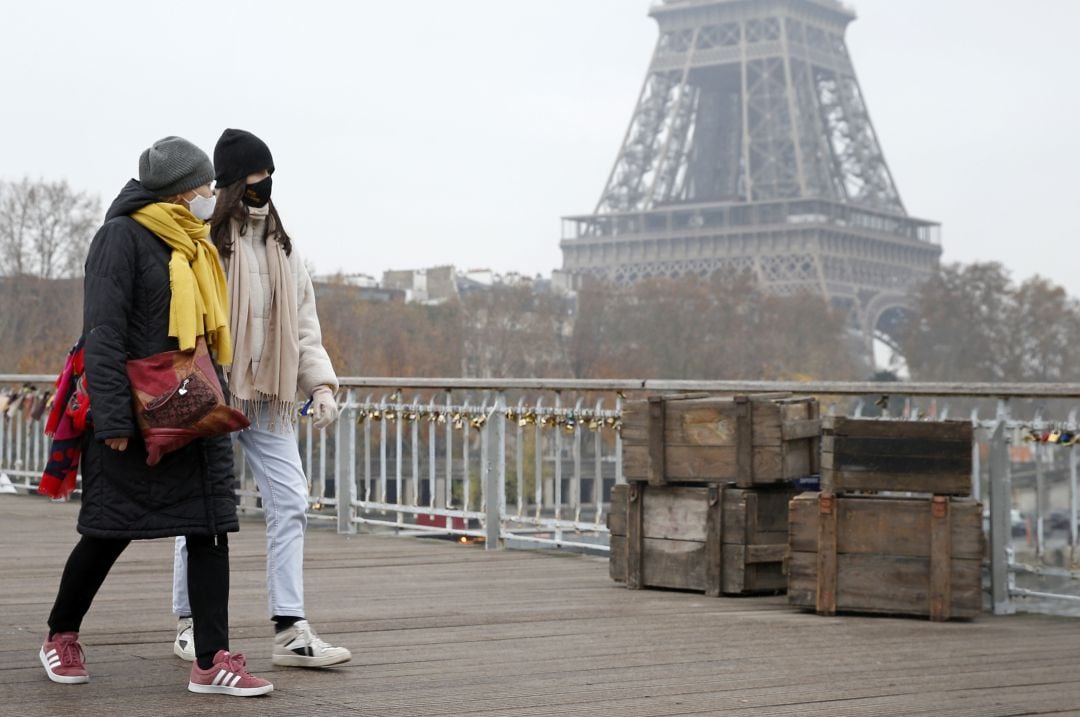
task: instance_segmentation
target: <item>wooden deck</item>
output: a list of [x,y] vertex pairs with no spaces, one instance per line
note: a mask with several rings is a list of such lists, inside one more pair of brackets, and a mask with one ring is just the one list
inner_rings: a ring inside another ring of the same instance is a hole
[[606,560],[520,551],[490,552],[437,540],[366,535],[348,538],[318,527],[309,532],[307,575],[309,615],[325,637],[352,648],[355,658],[348,666],[319,672],[270,667],[270,626],[265,613],[262,524],[250,520],[233,542],[232,601],[233,649],[247,654],[252,671],[275,681],[274,694],[250,700],[192,695],[185,690],[188,667],[171,654],[174,621],[170,613],[171,541],[136,542],[119,561],[82,628],[92,679],[90,685],[62,686],[47,681],[36,655],[62,566],[74,541],[77,504],[52,504],[40,499],[0,494],[0,715],[118,717],[190,715],[387,716],[539,716],[784,715],[1080,715],[1080,620],[1037,616],[983,617],[968,623],[932,624],[921,620],[846,617],[823,618],[790,610],[782,598],[709,599],[693,594],[626,590],[608,580]]

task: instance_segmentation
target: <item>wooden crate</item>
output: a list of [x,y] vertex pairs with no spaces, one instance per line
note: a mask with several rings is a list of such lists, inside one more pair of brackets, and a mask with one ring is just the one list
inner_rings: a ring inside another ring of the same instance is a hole
[[634,589],[653,587],[700,591],[710,596],[782,592],[787,587],[782,565],[787,549],[788,502],[795,493],[792,488],[750,490],[716,484],[708,486],[655,486],[636,484],[614,486],[608,520],[611,544],[610,577]]
[[829,417],[822,421],[823,435],[821,442],[821,471],[823,492],[870,491],[922,492],[940,495],[966,496],[971,494],[972,451],[973,429],[969,421],[910,421]]
[[644,481],[654,485],[673,483],[733,483],[745,488],[778,483],[818,473],[820,424],[817,399],[738,396],[722,398],[656,398],[628,403],[623,412],[623,471],[628,481]]
[[788,603],[827,615],[842,611],[923,616],[936,620],[974,617],[982,608],[981,570],[984,547],[980,504],[972,500],[937,496],[922,499],[804,493],[790,502],[790,532],[788,566]]

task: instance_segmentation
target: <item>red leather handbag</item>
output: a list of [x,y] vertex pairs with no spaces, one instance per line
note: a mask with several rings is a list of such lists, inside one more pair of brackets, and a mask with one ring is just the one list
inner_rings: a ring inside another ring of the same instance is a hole
[[154,466],[161,460],[162,456],[185,446],[196,439],[223,435],[246,428],[251,424],[247,417],[227,404],[203,337],[198,337],[195,350],[164,352],[142,359],[128,361],[127,370],[133,397],[133,409],[147,449],[147,465]]

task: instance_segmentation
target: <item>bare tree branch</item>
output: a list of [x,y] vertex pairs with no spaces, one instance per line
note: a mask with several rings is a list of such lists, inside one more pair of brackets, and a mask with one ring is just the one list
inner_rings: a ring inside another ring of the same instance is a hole
[[50,182],[25,178],[18,182],[0,182],[0,276],[33,276],[41,278],[63,278],[81,275],[86,251],[101,214],[100,198],[87,193],[73,191],[66,181]]

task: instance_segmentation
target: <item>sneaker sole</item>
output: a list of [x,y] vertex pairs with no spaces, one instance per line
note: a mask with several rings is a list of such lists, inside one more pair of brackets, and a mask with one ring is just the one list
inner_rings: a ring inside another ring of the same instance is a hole
[[329,655],[321,657],[309,657],[292,654],[284,655],[272,655],[272,664],[278,666],[298,667],[307,668],[325,667],[337,665],[345,663],[351,660],[351,653],[347,653],[343,655]]
[[183,660],[189,662],[195,662],[195,655],[193,651],[190,653],[186,652],[174,641],[173,649],[174,655]]
[[188,689],[190,692],[202,694],[217,694],[230,696],[247,697],[251,697],[263,695],[272,692],[274,688],[272,684],[259,687],[245,688],[216,686],[214,685],[202,685],[189,682]]
[[43,650],[39,650],[39,659],[44,668],[50,680],[56,683],[65,684],[84,684],[89,682],[89,676],[64,676],[54,673],[48,663],[48,661]]

